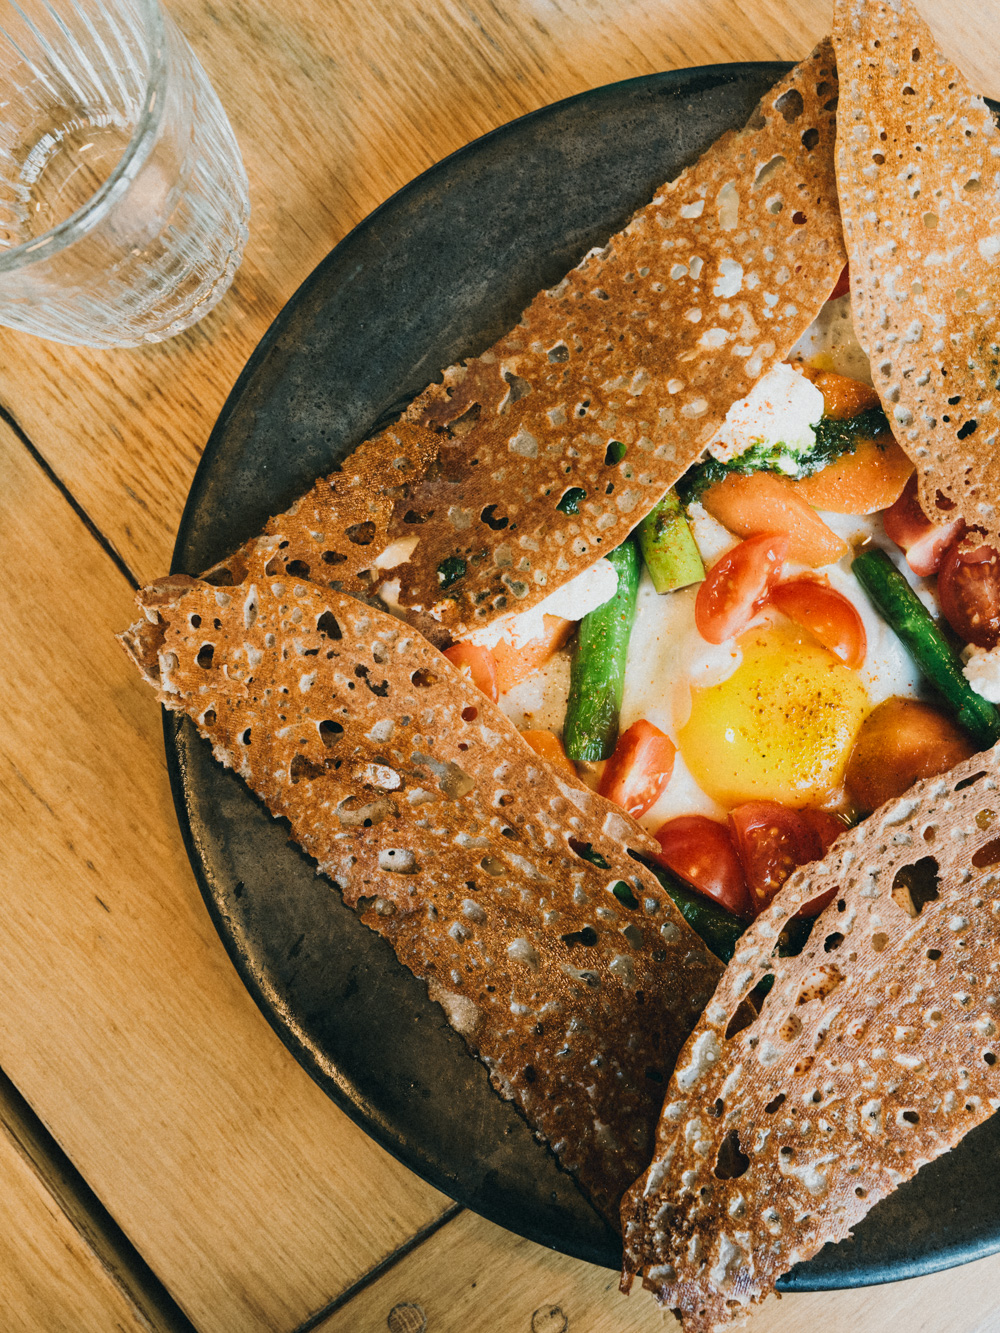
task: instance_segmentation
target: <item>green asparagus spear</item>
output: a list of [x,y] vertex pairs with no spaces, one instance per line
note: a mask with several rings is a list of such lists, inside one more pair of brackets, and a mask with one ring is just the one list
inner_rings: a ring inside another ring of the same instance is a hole
[[957,721],[969,734],[980,749],[990,748],[1000,737],[1000,711],[974,691],[963,674],[961,660],[935,621],[884,551],[873,548],[860,553],[853,561],[852,571],[886,621],[904,643],[928,682],[937,689],[953,712]]
[[685,884],[663,868],[651,863],[645,863],[670,895],[686,921],[701,937],[719,959],[728,963],[732,957],[739,939],[749,923],[734,915],[718,904]]
[[705,575],[703,562],[675,491],[671,490],[641,522],[637,531],[641,553],[657,593],[663,594],[702,580]]
[[628,643],[634,616],[639,574],[639,555],[632,541],[628,540],[606,556],[618,573],[618,589],[608,602],[583,617],[579,629],[577,647],[572,661],[570,686],[564,730],[564,743],[568,757],[579,762],[609,758],[617,741]]

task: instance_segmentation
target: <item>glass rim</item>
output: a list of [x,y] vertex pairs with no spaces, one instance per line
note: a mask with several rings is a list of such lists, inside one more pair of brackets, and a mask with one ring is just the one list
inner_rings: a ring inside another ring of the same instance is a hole
[[142,23],[142,33],[148,63],[141,112],[120,160],[107,178],[88,200],[62,221],[36,237],[8,249],[0,249],[0,272],[10,272],[50,257],[82,238],[105,217],[123,192],[122,182],[143,164],[142,152],[161,122],[166,100],[165,93],[167,62],[165,16],[158,0],[134,0]]

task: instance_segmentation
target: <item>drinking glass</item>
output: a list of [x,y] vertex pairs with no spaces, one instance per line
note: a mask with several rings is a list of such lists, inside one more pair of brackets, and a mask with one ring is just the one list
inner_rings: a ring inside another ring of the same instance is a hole
[[0,323],[60,342],[104,348],[137,345],[169,338],[199,320],[224,295],[243,256],[249,213],[247,181],[240,153],[224,110],[192,50],[156,0],[0,0]]

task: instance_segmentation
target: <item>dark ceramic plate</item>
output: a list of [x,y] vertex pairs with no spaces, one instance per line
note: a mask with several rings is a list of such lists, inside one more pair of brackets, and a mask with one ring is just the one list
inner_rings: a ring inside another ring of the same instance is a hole
[[[325,258],[285,307],[247,364],[211,435],[181,522],[173,569],[196,574],[253,534],[426,385],[440,368],[484,348],[511,326],[538,289],[551,285],[726,129],[745,123],[757,99],[787,68],[777,64],[745,64],[666,73],[601,88],[537,112],[477,141],[422,175],[371,215]],[[448,1195],[515,1232],[589,1261],[617,1268],[620,1245],[513,1108],[490,1089],[485,1072],[385,941],[364,927],[238,778],[218,766],[189,723],[166,716],[166,745],[176,803],[191,859],[213,919],[242,979],[285,1044],[338,1105],[401,1161]],[[853,1240],[831,1248],[784,1279],[785,1289],[817,1289],[879,1282],[956,1264],[1000,1248],[1000,1197],[990,1183],[1000,1175],[1000,1120],[993,1120],[873,1211]]]

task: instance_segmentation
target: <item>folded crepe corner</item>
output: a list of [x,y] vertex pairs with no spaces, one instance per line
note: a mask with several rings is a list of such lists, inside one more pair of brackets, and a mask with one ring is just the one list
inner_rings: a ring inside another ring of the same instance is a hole
[[655,876],[628,853],[655,850],[652,840],[609,804],[579,784],[562,781],[533,753],[497,707],[410,626],[343,593],[266,572],[276,541],[249,553],[244,584],[227,589],[189,578],[165,580],[138,594],[143,616],[120,640],[167,708],[189,715],[221,763],[235,770],[276,816],[287,817],[294,838],[369,926],[387,939],[402,962],[423,979],[503,1095],[513,1100],[615,1227],[621,1195],[649,1159],[663,1088],[680,1048],[722,973],[721,965],[687,924]]
[[870,358],[874,383],[898,441],[918,468],[921,507],[931,520],[943,524],[961,516],[988,540],[1000,540],[1000,192],[1000,135],[989,107],[939,49],[910,0],[837,0],[834,39],[842,89],[837,121],[837,177],[851,272],[852,313],[858,338]]
[[[1000,747],[973,757],[942,777],[925,780],[838,840],[823,861],[795,873],[741,939],[721,983],[679,1059],[664,1102],[652,1163],[623,1200],[624,1289],[637,1277],[680,1317],[686,1333],[711,1333],[738,1323],[793,1265],[846,1236],[875,1204],[1000,1108]],[[777,935],[807,899],[834,887],[838,895],[817,920],[803,950],[795,957],[775,956]],[[768,978],[771,988],[753,1022],[732,1022],[741,1005]]]

